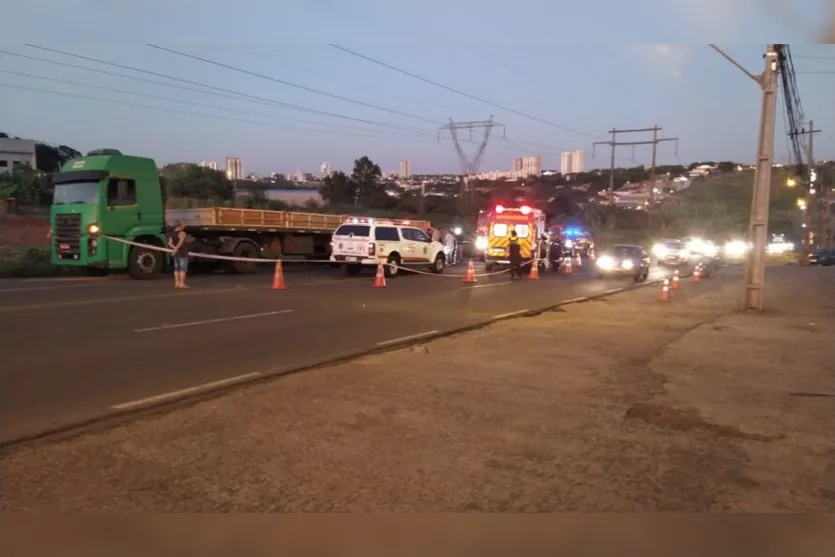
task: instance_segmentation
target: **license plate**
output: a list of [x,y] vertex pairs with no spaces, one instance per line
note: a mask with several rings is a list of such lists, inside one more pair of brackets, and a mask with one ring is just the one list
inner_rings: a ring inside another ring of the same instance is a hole
[[346,261],[351,262],[356,262],[357,260],[357,258],[355,257],[346,257]]
[[70,245],[68,244],[60,244],[59,247],[59,249],[64,250],[68,250],[70,249]]

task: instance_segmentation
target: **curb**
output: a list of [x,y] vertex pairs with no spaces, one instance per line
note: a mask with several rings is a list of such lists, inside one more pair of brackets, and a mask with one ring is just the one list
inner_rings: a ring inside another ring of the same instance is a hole
[[188,394],[133,409],[117,410],[42,431],[13,438],[0,442],[0,452],[19,450],[36,445],[53,443],[70,439],[89,433],[114,428],[136,419],[154,416],[226,395],[239,388],[257,385],[292,375],[354,361],[366,356],[389,352],[485,328],[492,324],[513,319],[532,317],[555,310],[561,307],[593,301],[619,294],[663,283],[664,278],[619,288],[612,289],[599,294],[566,300],[538,308],[520,311],[497,317],[493,317],[468,325],[454,328],[413,339],[407,339],[394,343],[359,350],[310,364],[282,370],[262,372],[258,375]]

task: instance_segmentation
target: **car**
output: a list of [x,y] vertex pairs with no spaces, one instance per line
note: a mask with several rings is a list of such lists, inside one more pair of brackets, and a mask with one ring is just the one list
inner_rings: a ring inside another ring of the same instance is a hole
[[659,265],[667,267],[677,267],[685,265],[689,262],[691,255],[686,243],[681,240],[675,239],[665,239],[653,246],[652,252],[656,259]]
[[400,274],[401,268],[424,267],[436,274],[442,274],[446,265],[445,247],[441,242],[435,241],[424,231],[414,226],[407,220],[393,220],[358,217],[351,217],[338,227],[332,236],[330,261],[334,264],[342,265],[347,275],[357,275],[364,266],[375,267],[385,262],[384,271],[386,276],[393,278]]
[[809,262],[811,265],[832,266],[835,262],[835,250],[820,249],[816,251],[809,256]]
[[626,244],[617,244],[605,250],[598,255],[596,262],[595,276],[600,279],[616,276],[632,276],[635,282],[643,282],[648,278],[651,262],[650,256],[641,246]]

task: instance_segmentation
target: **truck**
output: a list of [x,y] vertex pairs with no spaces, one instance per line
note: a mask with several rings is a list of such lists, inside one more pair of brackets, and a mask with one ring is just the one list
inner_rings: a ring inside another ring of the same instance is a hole
[[487,244],[484,258],[486,271],[491,272],[494,267],[506,267],[510,265],[509,254],[509,246],[511,231],[516,230],[523,262],[529,262],[536,259],[539,266],[544,269],[546,257],[546,217],[543,211],[523,204],[515,207],[507,207],[498,204],[487,214],[486,232]]
[[[166,269],[169,256],[158,248],[167,248],[167,235],[176,221],[180,221],[191,238],[190,252],[254,259],[270,257],[300,256],[305,259],[328,260],[331,235],[345,220],[345,216],[314,213],[216,207],[178,210],[165,208],[166,197],[155,160],[148,158],[124,155],[113,149],[68,161],[52,177],[54,196],[50,212],[51,259],[54,265],[82,268],[93,274],[103,274],[113,270],[126,270],[133,279],[152,280]],[[258,264],[252,261],[216,261],[204,259],[214,265],[223,265],[232,273],[254,273]]]

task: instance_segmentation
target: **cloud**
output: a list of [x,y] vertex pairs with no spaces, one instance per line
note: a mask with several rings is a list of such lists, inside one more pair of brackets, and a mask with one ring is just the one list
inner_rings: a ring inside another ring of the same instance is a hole
[[691,45],[675,44],[651,44],[649,45],[635,45],[634,51],[641,64],[649,72],[657,75],[660,74],[673,79],[681,79],[692,51]]

